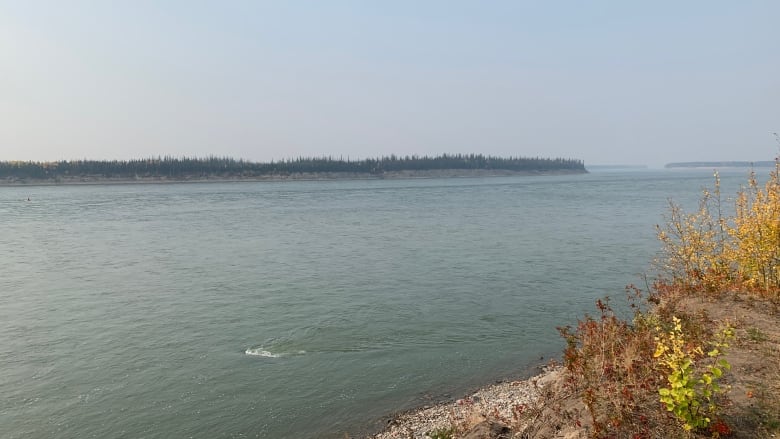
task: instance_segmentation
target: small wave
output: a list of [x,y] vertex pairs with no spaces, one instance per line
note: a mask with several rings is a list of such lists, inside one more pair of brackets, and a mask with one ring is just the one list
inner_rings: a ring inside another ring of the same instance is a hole
[[293,355],[294,356],[306,354],[306,350],[299,350],[293,353],[274,353],[270,351],[266,350],[262,348],[249,348],[244,351],[246,355],[254,356],[258,356],[270,358],[279,358],[285,356]]
[[272,358],[278,358],[282,356],[279,354],[275,354],[269,351],[259,348],[249,348],[245,350],[245,354],[247,355],[254,356],[258,356]]

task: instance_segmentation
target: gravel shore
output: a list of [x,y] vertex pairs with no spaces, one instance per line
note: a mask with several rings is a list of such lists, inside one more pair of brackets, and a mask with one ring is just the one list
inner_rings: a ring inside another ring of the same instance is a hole
[[458,400],[427,407],[402,414],[391,420],[384,431],[368,437],[368,439],[429,439],[428,433],[453,427],[467,428],[475,425],[489,417],[496,419],[514,419],[516,410],[534,403],[539,397],[543,388],[557,379],[561,371],[560,367],[548,367],[540,374],[526,380],[506,382],[488,386]]

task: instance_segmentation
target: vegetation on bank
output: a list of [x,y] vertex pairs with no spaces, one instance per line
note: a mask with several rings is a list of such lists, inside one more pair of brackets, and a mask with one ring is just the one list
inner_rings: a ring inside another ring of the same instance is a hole
[[[716,172],[714,189],[704,191],[697,211],[688,214],[672,202],[666,224],[657,228],[663,251],[657,262],[663,274],[645,293],[634,287],[629,287],[632,316],[620,318],[607,301],[597,302],[599,312],[595,317],[587,316],[574,327],[560,328],[567,342],[564,358],[567,375],[566,389],[582,401],[581,411],[568,411],[575,424],[587,427],[588,436],[596,438],[711,437],[771,437],[780,431],[780,403],[770,394],[759,400],[760,388],[780,390],[780,374],[769,375],[757,383],[747,384],[750,403],[738,406],[729,391],[732,385],[748,383],[740,373],[750,372],[750,367],[733,368],[731,363],[768,362],[776,370],[780,353],[775,345],[759,355],[750,344],[751,331],[765,333],[753,326],[759,315],[777,323],[780,310],[780,162],[776,162],[766,184],[760,185],[752,171],[746,185],[738,193],[731,208],[721,194]],[[748,302],[756,307],[739,314],[740,305]]]
[[[512,434],[500,437],[525,438],[771,438],[780,436],[780,252],[780,161],[776,161],[767,182],[760,185],[751,171],[747,183],[731,201],[722,198],[716,173],[714,189],[704,190],[698,210],[688,213],[672,202],[666,223],[657,229],[663,250],[657,261],[661,276],[644,291],[629,285],[627,306],[615,307],[608,297],[597,302],[597,314],[584,316],[576,325],[558,328],[566,341],[561,378],[554,385],[544,388],[542,397],[532,406],[517,407],[514,419],[504,419],[487,412],[479,415],[511,427]],[[431,432],[446,438],[471,437],[454,422],[454,429]]]
[[307,157],[267,162],[252,162],[239,159],[211,157],[207,158],[168,157],[118,161],[106,161],[84,160],[48,162],[10,161],[0,162],[0,179],[62,180],[83,177],[92,177],[120,179],[156,178],[177,179],[210,178],[256,178],[305,174],[330,173],[359,174],[379,176],[387,172],[445,170],[503,170],[523,172],[574,171],[585,172],[584,162],[576,159],[551,158],[497,157],[478,154],[444,154],[435,157],[421,156],[390,156],[358,160],[327,157],[315,158]]

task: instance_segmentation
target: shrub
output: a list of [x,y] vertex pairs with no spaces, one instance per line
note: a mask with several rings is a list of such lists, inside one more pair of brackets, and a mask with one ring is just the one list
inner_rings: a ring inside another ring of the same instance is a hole
[[[670,211],[665,225],[657,230],[663,246],[662,256],[657,261],[664,275],[653,286],[651,295],[645,298],[638,289],[629,286],[633,316],[629,319],[619,319],[607,299],[597,301],[598,314],[578,320],[576,327],[558,328],[567,343],[564,353],[569,389],[581,398],[589,418],[591,438],[689,437],[694,434],[721,437],[731,434],[731,428],[717,416],[727,388],[719,386],[719,380],[731,367],[722,356],[734,331],[728,326],[713,334],[713,326],[705,313],[686,314],[679,300],[682,296],[717,294],[727,291],[747,291],[780,300],[780,158],[766,184],[759,185],[752,171],[746,186],[738,192],[732,215],[724,212],[719,177],[716,172],[714,190],[704,190],[697,212],[686,214],[679,205],[670,202]],[[761,335],[749,333],[756,341]],[[645,313],[642,305],[653,308]],[[581,418],[573,421],[579,427]]]
[[576,328],[567,327],[558,329],[568,343],[564,353],[564,363],[570,375],[569,386],[583,399],[592,429],[592,437],[650,437],[650,431],[658,431],[667,420],[666,416],[658,410],[657,390],[659,386],[659,374],[651,358],[654,351],[654,336],[655,316],[644,313],[636,306],[633,322],[618,318],[606,298],[597,302],[600,315],[596,318],[588,316],[579,321]]
[[726,215],[723,210],[719,176],[715,173],[715,186],[713,191],[705,189],[696,212],[686,214],[679,205],[670,202],[670,210],[663,227],[657,226],[658,236],[663,245],[662,257],[656,262],[672,283],[692,291],[715,293],[728,289],[750,290],[775,299],[780,298],[780,159],[763,186],[758,183],[754,171],[750,173],[747,187],[743,187],[737,194],[733,215]]
[[657,235],[663,246],[663,256],[657,263],[664,272],[669,275],[674,283],[693,290],[715,291],[725,280],[730,278],[730,269],[726,253],[727,224],[722,212],[722,202],[719,186],[719,178],[716,173],[715,178],[716,183],[714,193],[705,189],[697,211],[693,213],[685,213],[682,207],[670,200],[669,212],[664,229],[657,225]]
[[653,357],[658,359],[658,364],[668,369],[667,380],[668,386],[659,389],[660,400],[665,406],[667,410],[675,415],[686,431],[708,427],[717,414],[718,406],[715,402],[715,396],[723,390],[718,384],[724,370],[730,370],[730,364],[723,358],[723,349],[728,347],[727,340],[733,337],[733,330],[728,326],[722,330],[707,355],[712,361],[701,371],[694,368],[695,362],[704,355],[701,345],[691,344],[687,341],[679,318],[673,317],[674,326],[669,332],[662,332],[659,327],[659,334],[656,338],[656,350]]
[[728,230],[729,234],[733,239],[731,255],[736,265],[738,274],[747,286],[766,294],[777,296],[780,291],[780,160],[763,188],[758,184],[753,171],[750,175],[748,185],[739,192],[736,201],[736,214],[733,227]]

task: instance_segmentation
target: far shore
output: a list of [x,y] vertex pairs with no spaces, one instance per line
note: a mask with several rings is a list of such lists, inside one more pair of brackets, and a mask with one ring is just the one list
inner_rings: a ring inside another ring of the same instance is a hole
[[380,174],[337,172],[309,173],[275,174],[252,176],[194,176],[190,177],[140,176],[131,178],[123,177],[107,177],[95,175],[68,177],[59,177],[55,179],[38,179],[8,178],[0,180],[0,186],[44,186],[79,185],[137,184],[209,183],[246,182],[310,181],[359,180],[410,179],[467,178],[558,175],[585,174],[585,170],[551,170],[517,171],[496,169],[488,170],[450,169],[452,170],[429,170],[399,171],[385,172]]

